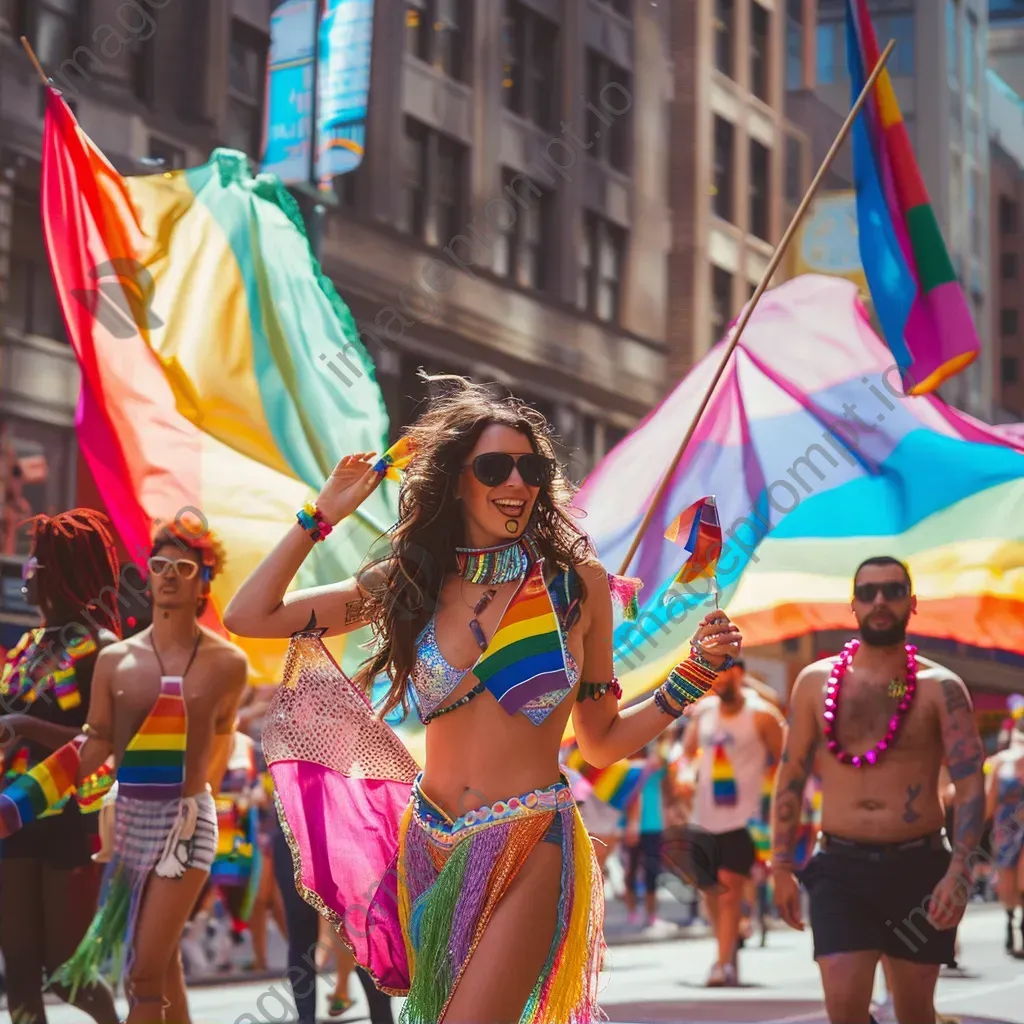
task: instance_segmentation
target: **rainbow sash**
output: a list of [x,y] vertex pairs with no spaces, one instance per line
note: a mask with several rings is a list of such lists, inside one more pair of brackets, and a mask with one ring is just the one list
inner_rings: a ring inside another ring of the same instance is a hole
[[473,673],[509,715],[522,711],[536,724],[540,724],[574,686],[568,676],[562,631],[543,573],[543,560],[538,560],[533,566],[508,606],[488,647],[473,669]]
[[186,707],[182,694],[182,676],[162,676],[159,696],[153,708],[127,747],[118,772],[118,795],[139,800],[169,801],[182,798],[185,778],[185,758],[187,731]]

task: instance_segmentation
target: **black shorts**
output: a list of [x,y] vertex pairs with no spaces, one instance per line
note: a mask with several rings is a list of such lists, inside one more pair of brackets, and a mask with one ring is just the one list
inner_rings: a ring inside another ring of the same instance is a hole
[[83,818],[75,808],[66,810],[59,816],[41,819],[31,823],[0,842],[0,857],[4,860],[19,858],[35,860],[54,870],[73,870],[89,864],[94,850],[94,839],[97,833],[98,813]]
[[929,836],[909,843],[880,846],[850,842],[825,836],[819,849],[799,875],[809,895],[815,958],[848,952],[876,951],[887,956],[917,963],[955,965],[956,929],[937,931],[927,918],[931,892],[949,868],[952,854],[943,836]]
[[713,889],[719,885],[719,871],[725,870],[741,876],[749,877],[756,859],[756,851],[752,837],[746,829],[739,829],[719,834],[712,833],[692,824],[666,830],[663,846],[663,861],[670,870],[701,890]]

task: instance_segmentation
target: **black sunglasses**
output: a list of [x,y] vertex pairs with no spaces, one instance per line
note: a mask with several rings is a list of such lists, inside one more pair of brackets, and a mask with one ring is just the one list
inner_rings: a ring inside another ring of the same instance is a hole
[[857,585],[854,589],[854,596],[857,601],[864,603],[873,603],[880,591],[886,601],[894,601],[906,598],[909,592],[909,585],[904,582],[887,582],[885,583],[868,583]]
[[477,480],[482,484],[489,487],[496,487],[508,480],[514,468],[518,469],[519,475],[528,487],[543,487],[550,483],[554,475],[555,465],[554,460],[534,453],[528,453],[515,456],[509,453],[495,452],[481,454],[474,458],[471,464],[462,468],[471,468]]

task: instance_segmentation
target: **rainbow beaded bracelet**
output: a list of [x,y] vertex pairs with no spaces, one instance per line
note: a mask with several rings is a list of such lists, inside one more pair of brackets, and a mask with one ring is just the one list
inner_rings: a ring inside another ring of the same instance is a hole
[[314,503],[307,501],[295,515],[299,524],[307,533],[315,543],[323,540],[331,533],[333,528]]

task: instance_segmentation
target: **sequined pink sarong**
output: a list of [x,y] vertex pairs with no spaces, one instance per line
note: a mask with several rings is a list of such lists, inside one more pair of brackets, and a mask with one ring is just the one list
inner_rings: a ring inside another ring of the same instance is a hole
[[398,913],[396,871],[399,843],[399,824],[409,802],[418,767],[393,731],[376,717],[368,700],[344,674],[316,634],[302,634],[291,640],[283,682],[267,715],[263,736],[265,756],[275,784],[281,821],[292,853],[298,890],[335,928],[383,992],[405,996],[409,987],[409,966]]

